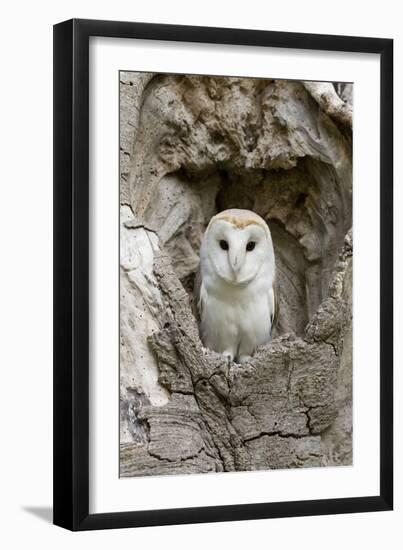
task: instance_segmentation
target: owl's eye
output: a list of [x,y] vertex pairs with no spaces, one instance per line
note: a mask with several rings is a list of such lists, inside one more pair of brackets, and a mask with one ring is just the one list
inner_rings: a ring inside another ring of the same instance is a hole
[[224,250],[228,250],[229,248],[228,242],[224,240],[220,240],[219,243],[220,247]]
[[256,243],[253,241],[249,241],[246,246],[246,250],[249,251],[250,251],[254,250]]

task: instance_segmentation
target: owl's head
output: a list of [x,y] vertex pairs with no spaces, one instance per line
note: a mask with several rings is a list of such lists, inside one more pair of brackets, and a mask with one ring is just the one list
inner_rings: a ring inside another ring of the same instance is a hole
[[213,272],[222,280],[233,285],[245,285],[254,279],[264,267],[266,277],[274,279],[275,262],[272,241],[270,231],[265,221],[252,211],[239,209],[229,209],[221,212],[212,218],[204,235],[201,250],[201,267]]

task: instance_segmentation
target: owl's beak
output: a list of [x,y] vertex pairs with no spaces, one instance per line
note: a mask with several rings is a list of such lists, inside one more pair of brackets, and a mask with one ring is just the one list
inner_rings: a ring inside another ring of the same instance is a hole
[[233,279],[235,283],[238,283],[239,275],[242,266],[244,262],[245,256],[243,249],[243,245],[242,244],[238,246],[234,246],[230,247],[229,252],[229,261],[233,275]]
[[239,256],[235,256],[234,258],[231,258],[231,268],[233,272],[234,277],[234,281],[238,281],[237,280],[241,265],[241,262]]

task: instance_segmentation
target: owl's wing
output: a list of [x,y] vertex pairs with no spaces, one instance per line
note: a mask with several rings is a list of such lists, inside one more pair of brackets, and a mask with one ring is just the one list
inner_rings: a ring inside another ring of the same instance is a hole
[[271,315],[271,328],[277,322],[279,315],[279,302],[277,284],[276,286],[275,281],[270,289],[269,296]]

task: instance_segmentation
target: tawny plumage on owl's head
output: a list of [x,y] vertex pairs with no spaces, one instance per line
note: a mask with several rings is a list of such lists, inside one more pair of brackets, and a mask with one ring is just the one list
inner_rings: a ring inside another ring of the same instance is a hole
[[196,290],[201,322],[201,336],[205,346],[228,356],[231,361],[246,362],[258,347],[270,341],[271,329],[276,311],[276,300],[274,287],[275,271],[275,262],[273,246],[269,228],[263,219],[252,211],[237,209],[230,209],[219,213],[211,219],[202,241],[200,256],[200,269]]

